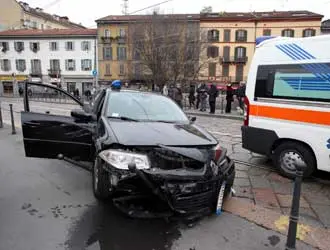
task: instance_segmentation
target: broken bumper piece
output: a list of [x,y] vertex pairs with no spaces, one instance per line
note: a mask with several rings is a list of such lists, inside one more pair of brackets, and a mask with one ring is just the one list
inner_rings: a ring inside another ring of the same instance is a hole
[[110,179],[116,179],[117,183],[112,183],[114,187],[113,200],[115,206],[121,211],[131,217],[138,218],[151,218],[168,217],[177,215],[192,218],[198,217],[212,213],[216,211],[217,202],[221,185],[226,180],[225,195],[229,193],[233,184],[235,175],[235,169],[233,161],[226,157],[221,166],[216,166],[218,171],[214,171],[214,166],[209,166],[212,164],[205,164],[204,168],[200,170],[189,170],[185,169],[179,170],[166,170],[156,169],[140,170],[133,166],[130,166],[128,171],[123,170],[117,171],[112,166],[107,166],[110,175]]

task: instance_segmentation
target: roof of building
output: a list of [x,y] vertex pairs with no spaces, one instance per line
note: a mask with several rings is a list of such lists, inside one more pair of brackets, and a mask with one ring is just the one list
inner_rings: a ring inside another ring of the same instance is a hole
[[69,37],[82,36],[97,36],[97,30],[95,29],[82,29],[77,28],[73,29],[48,29],[44,30],[36,29],[28,29],[12,30],[8,30],[0,32],[0,37],[47,37],[51,36],[62,37],[66,37],[71,36]]
[[[320,19],[320,20],[324,17],[322,15],[308,11],[272,11],[268,12],[224,12],[212,13],[190,14],[169,14],[167,15],[163,14],[159,16],[167,16],[178,19],[187,20],[214,21],[238,21],[243,20],[247,21],[264,20],[288,20]],[[110,15],[99,19],[95,21],[98,23],[108,23],[125,22],[143,20],[150,18],[151,15]]]
[[29,5],[29,4],[22,1],[19,2],[19,4],[26,13],[43,18],[52,22],[57,23],[64,26],[71,28],[80,28],[84,29],[87,28],[82,25],[70,21],[68,17],[64,16],[53,15],[45,12],[40,8],[38,7],[34,8],[30,6]]
[[[110,15],[96,20],[97,23],[102,22],[125,22],[134,21],[150,19],[149,18],[154,15]],[[177,20],[199,20],[200,16],[199,14],[156,14],[159,16],[166,18],[166,17],[170,17]]]
[[321,31],[330,31],[330,19],[326,19],[328,20],[324,20],[321,24]]
[[322,15],[308,11],[302,10],[297,11],[281,11],[259,12],[227,12],[213,13],[209,13],[201,14],[201,20],[213,20],[222,21],[243,20],[248,21],[263,20],[292,20],[315,19],[322,19],[324,15]]

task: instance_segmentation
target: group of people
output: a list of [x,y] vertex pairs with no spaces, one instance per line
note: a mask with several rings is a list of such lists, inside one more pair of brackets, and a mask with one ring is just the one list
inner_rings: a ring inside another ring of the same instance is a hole
[[173,100],[182,108],[183,106],[182,99],[183,101],[183,96],[182,89],[178,86],[179,85],[171,84],[168,88],[166,84],[163,88],[162,93],[162,94],[167,96],[171,98]]

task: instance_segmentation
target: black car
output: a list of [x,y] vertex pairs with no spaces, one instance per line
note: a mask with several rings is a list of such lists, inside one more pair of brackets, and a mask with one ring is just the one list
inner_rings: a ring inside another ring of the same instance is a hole
[[189,216],[206,214],[217,211],[222,205],[223,196],[229,193],[234,180],[235,173],[234,164],[226,155],[226,150],[219,145],[217,139],[209,133],[194,123],[195,118],[189,119],[178,105],[170,99],[162,95],[126,90],[117,90],[105,89],[98,93],[92,105],[84,104],[78,99],[61,89],[48,85],[36,83],[27,83],[25,89],[30,85],[45,86],[56,90],[67,96],[83,108],[79,110],[71,110],[71,116],[62,116],[49,113],[36,113],[30,111],[29,95],[24,95],[24,110],[21,115],[25,152],[27,157],[52,158],[64,157],[76,160],[93,162],[93,190],[96,198],[101,200],[110,199],[120,210],[133,217],[146,217],[178,215],[185,215]]

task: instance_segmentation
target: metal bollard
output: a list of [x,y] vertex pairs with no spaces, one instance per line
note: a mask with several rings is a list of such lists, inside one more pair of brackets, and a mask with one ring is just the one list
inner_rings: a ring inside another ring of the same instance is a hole
[[296,159],[296,178],[295,176],[293,195],[291,208],[289,225],[287,239],[286,246],[285,250],[295,250],[296,248],[296,241],[297,227],[299,219],[299,208],[300,204],[301,186],[302,181],[304,172],[307,167],[305,162],[300,159]]
[[221,113],[222,115],[224,111],[223,107],[224,109],[224,98],[222,95],[221,100]]
[[2,116],[1,105],[1,101],[0,104],[0,128],[3,128],[3,123]]
[[16,130],[14,122],[13,108],[13,104],[9,104],[10,108],[11,121],[12,129],[12,134],[16,134]]

